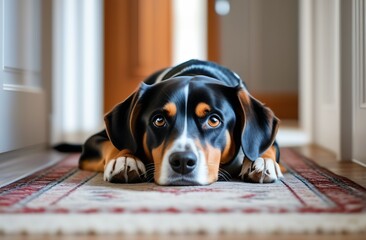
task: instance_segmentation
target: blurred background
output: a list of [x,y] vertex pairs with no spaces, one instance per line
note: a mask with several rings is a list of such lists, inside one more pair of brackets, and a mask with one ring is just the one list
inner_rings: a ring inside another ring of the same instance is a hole
[[338,159],[366,161],[365,151],[360,143],[366,139],[365,121],[366,89],[364,72],[365,66],[365,3],[361,0],[134,0],[1,0],[0,9],[0,51],[1,57],[0,85],[0,153],[36,146],[48,146],[62,142],[81,143],[90,135],[103,128],[103,115],[134,91],[142,80],[155,71],[194,58],[217,62],[235,71],[245,80],[251,93],[271,108],[282,121],[278,142],[284,146],[296,146],[308,144],[316,144],[334,152]]

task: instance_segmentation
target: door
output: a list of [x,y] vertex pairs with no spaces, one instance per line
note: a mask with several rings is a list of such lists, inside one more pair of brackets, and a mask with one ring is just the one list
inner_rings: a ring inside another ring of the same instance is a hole
[[364,1],[360,0],[355,0],[353,8],[354,16],[353,14],[354,22],[353,36],[354,40],[353,56],[354,62],[354,82],[353,115],[354,119],[353,136],[353,159],[366,165],[366,94],[366,45],[365,41],[366,35],[366,5]]
[[230,6],[230,11],[225,15],[215,16],[212,12],[215,6],[213,1],[208,1],[208,22],[209,26],[208,33],[208,51],[209,59],[215,60],[233,70],[243,78],[252,94],[271,108],[280,119],[285,119],[298,120],[298,16],[298,1],[288,0],[276,0],[272,1],[258,0],[231,0],[227,1]]
[[339,160],[341,156],[340,145],[341,141],[340,118],[340,107],[342,95],[340,89],[340,49],[340,10],[339,1],[313,1],[313,19],[314,23],[313,28],[313,57],[312,61],[314,71],[312,75],[314,86],[313,92],[314,96],[313,100],[314,118],[314,139],[315,143],[328,149],[334,152]]
[[127,0],[125,1],[115,0],[104,1],[104,89],[104,111],[107,112],[115,105],[130,95],[144,78],[156,71],[171,65],[171,25],[172,13],[170,0]]
[[50,23],[51,1],[41,0],[0,0],[0,109],[0,153],[6,152],[23,148],[28,147],[43,145],[47,144],[47,131],[48,127],[47,116],[47,91],[50,80],[50,38],[47,37],[50,32]]

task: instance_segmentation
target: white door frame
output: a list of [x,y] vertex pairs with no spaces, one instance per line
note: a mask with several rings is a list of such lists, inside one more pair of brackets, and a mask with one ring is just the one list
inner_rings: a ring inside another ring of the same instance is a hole
[[[316,1],[300,0],[300,27],[300,44],[299,42],[300,56],[299,66],[300,72],[300,125],[310,138],[312,143],[315,143],[334,152],[339,160],[346,161],[353,160],[353,156],[354,138],[353,134],[354,128],[354,108],[355,80],[356,72],[360,69],[355,69],[356,55],[354,51],[354,46],[355,28],[353,28],[355,19],[354,11],[355,3],[360,0],[338,0]],[[320,75],[325,77],[334,76],[339,76],[338,79],[325,80],[324,78],[319,77],[319,71],[324,71],[319,65],[320,61],[319,56],[327,54],[326,50],[319,47],[322,43],[321,41],[331,45],[338,55],[338,63],[331,68],[325,71],[326,74]],[[329,84],[338,84],[337,90],[333,104],[336,108],[335,113],[327,119],[327,115],[319,115],[319,109],[322,109],[322,104],[319,95],[328,93],[333,86],[329,86],[329,89],[323,87]],[[337,28],[338,34],[334,35],[335,39],[328,41],[322,39],[321,33],[317,32],[316,28],[323,24],[328,24],[327,27]],[[316,13],[319,9],[319,3],[324,4],[328,4],[332,9],[335,21],[327,22],[327,13],[323,12],[317,18]],[[330,125],[319,125],[319,118]],[[328,134],[331,131],[336,134]]]
[[366,151],[365,147],[366,133],[366,74],[365,70],[366,66],[366,45],[365,41],[366,35],[366,26],[365,22],[366,18],[366,3],[362,0],[352,0],[353,4],[351,7],[352,18],[351,16],[352,23],[351,27],[352,31],[350,35],[352,38],[352,64],[353,75],[352,73],[353,92],[352,105],[353,114],[351,115],[353,118],[353,127],[351,130],[352,134],[352,160],[365,166],[366,166]]
[[301,128],[305,131],[309,138],[310,142],[326,148],[336,153],[337,157],[340,157],[339,143],[340,139],[340,132],[339,128],[340,116],[339,110],[340,96],[339,90],[340,86],[340,50],[339,23],[340,21],[339,0],[326,0],[322,1],[306,0],[300,0],[299,5],[299,92],[299,123]]
[[[300,30],[299,45],[299,77],[300,81],[299,88],[300,111],[299,118],[300,127],[304,130],[309,137],[311,143],[314,143],[335,152],[339,159],[340,153],[338,146],[339,136],[339,132],[331,132],[335,135],[331,136],[329,126],[324,125],[328,122],[336,126],[332,126],[332,131],[339,131],[338,127],[339,115],[334,111],[335,98],[339,102],[339,95],[334,93],[333,98],[329,103],[329,97],[322,98],[321,93],[327,94],[325,87],[329,74],[337,76],[335,73],[336,70],[334,62],[331,66],[327,66],[324,58],[326,54],[340,48],[337,47],[338,41],[325,42],[321,31],[328,27],[334,31],[335,22],[326,22],[327,17],[339,18],[334,12],[337,11],[337,7],[331,11],[326,13],[322,16],[320,11],[324,9],[324,4],[333,5],[338,5],[340,1],[317,1],[300,0],[299,5]],[[326,114],[320,111],[328,110],[331,116],[329,119],[325,119]],[[339,84],[339,79],[330,79],[331,84]],[[322,49],[327,43],[330,48]],[[332,37],[336,34],[331,31]]]
[[305,0],[300,0],[299,5],[299,123],[300,127],[306,134],[310,142],[313,142],[314,137],[313,130],[313,62],[313,31],[312,2]]

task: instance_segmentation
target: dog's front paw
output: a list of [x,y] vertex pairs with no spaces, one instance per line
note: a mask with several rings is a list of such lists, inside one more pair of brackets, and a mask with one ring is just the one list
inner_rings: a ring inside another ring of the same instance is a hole
[[274,182],[278,179],[283,177],[283,175],[277,162],[274,160],[270,158],[258,158],[254,161],[251,161],[247,159],[244,159],[241,172],[239,175],[244,181],[252,182],[257,183],[270,183]]
[[128,156],[123,156],[115,159],[111,159],[106,165],[104,171],[104,180],[115,183],[131,183],[142,182],[145,177],[146,170],[144,164],[138,159]]

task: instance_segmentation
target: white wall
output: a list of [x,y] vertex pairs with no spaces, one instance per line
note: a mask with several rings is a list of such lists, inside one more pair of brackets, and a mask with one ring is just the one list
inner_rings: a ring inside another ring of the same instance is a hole
[[173,0],[173,65],[181,63],[194,58],[203,60],[207,60],[207,0]]
[[292,0],[230,0],[231,9],[229,14],[220,17],[221,31],[220,36],[221,47],[220,51],[221,57],[221,63],[232,69],[240,75],[246,82],[250,90],[256,92],[298,92],[298,1]]

